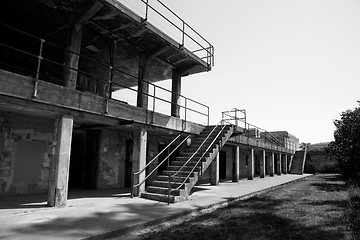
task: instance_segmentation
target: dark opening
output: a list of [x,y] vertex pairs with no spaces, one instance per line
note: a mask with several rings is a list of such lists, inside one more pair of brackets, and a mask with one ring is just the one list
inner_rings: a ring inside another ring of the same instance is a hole
[[226,178],[227,177],[226,174],[226,152],[224,151],[220,151],[219,154],[219,178],[222,179]]
[[[163,171],[167,169],[167,168],[171,163],[172,161],[176,160],[176,157],[179,156],[179,149],[178,149],[174,151],[174,153],[165,161],[159,166],[158,171],[158,175],[162,175]],[[160,164],[175,148],[177,146],[170,146],[167,150],[162,153],[159,157],[158,163]],[[159,144],[159,152],[160,152],[165,149],[168,144]]]
[[69,188],[79,188],[96,189],[96,183],[98,164],[98,158],[99,142],[100,130],[91,130],[89,131],[74,131],[72,137],[72,141],[70,162],[69,183]]
[[125,167],[125,179],[124,186],[127,187],[131,187],[132,175],[132,168],[133,150],[133,141],[132,139],[128,139],[127,141],[126,139],[126,150]]

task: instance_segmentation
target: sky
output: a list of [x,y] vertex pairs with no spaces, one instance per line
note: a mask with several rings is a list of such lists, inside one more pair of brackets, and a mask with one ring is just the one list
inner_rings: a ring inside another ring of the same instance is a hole
[[[247,110],[247,121],[269,131],[285,130],[299,138],[300,142],[314,143],[332,141],[335,128],[332,120],[340,118],[341,112],[357,107],[360,96],[360,1],[342,0],[228,0],[222,1],[208,0],[161,0],[210,42],[215,47],[215,65],[210,72],[191,75],[182,79],[182,94],[210,106],[210,123],[216,123],[221,120],[221,112],[235,108]],[[150,4],[157,1],[149,0]]]

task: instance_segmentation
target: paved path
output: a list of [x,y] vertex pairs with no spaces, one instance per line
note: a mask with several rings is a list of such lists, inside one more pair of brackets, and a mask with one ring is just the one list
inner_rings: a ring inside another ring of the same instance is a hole
[[115,231],[125,231],[132,228],[141,226],[147,223],[156,221],[161,222],[166,218],[170,218],[201,210],[226,204],[229,201],[239,198],[245,198],[263,191],[294,181],[301,179],[310,175],[288,175],[269,177],[268,176],[264,179],[256,178],[253,180],[241,180],[237,183],[227,182],[221,182],[219,186],[201,185],[196,188],[197,191],[193,193],[190,200],[170,205],[139,198],[131,198],[128,192],[121,192],[113,190],[79,192],[71,194],[66,208],[51,208],[45,207],[46,196],[29,196],[13,198],[0,198],[0,239],[81,239],[104,234]]

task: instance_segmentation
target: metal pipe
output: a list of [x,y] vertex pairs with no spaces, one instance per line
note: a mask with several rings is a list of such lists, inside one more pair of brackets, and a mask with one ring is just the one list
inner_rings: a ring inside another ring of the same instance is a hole
[[33,97],[35,98],[37,97],[38,87],[38,83],[40,72],[41,62],[43,58],[42,57],[43,46],[45,42],[45,40],[44,39],[40,39],[40,45],[39,54],[37,58],[38,58],[36,74],[36,76],[34,84],[34,88]]

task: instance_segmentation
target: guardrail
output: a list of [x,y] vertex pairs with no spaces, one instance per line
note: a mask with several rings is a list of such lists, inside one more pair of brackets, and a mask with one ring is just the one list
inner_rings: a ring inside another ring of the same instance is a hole
[[247,122],[246,117],[246,110],[244,109],[238,110],[240,109],[235,108],[233,110],[227,111],[222,112],[222,117],[223,121],[229,124],[235,125],[237,127],[242,127],[244,131],[242,135],[247,137],[247,140],[251,139],[255,139],[263,141],[266,143],[273,143],[279,146],[285,147],[284,146],[284,139],[281,137],[267,131],[266,130],[251,124]]
[[[64,79],[64,72],[67,71],[77,72],[78,76],[76,89],[81,91],[90,92],[102,96],[108,100],[111,99],[127,103],[136,107],[138,90],[136,87],[129,87],[114,81],[114,75],[138,81],[138,77],[115,67],[111,58],[108,64],[93,59],[93,58],[70,51],[64,47],[7,25],[0,22],[0,29],[5,36],[13,36],[11,37],[2,37],[0,41],[0,68],[23,75],[32,77],[34,80],[34,90],[33,97],[37,97],[38,87],[38,80],[41,80],[63,86],[67,85]],[[164,104],[171,104],[171,91],[148,81],[144,81],[153,92],[141,93],[149,98],[148,110],[155,112],[161,112],[166,114],[171,111],[169,106],[164,112]],[[178,107],[183,110],[180,117],[184,119],[186,124],[189,115],[194,114],[194,119],[200,118],[202,122],[209,124],[209,107],[206,105],[182,95],[177,96],[182,100]],[[72,54],[88,62],[92,66],[77,69],[67,66],[63,63],[65,54]],[[91,70],[86,71],[87,68],[96,69],[103,75],[91,73]],[[168,99],[158,95],[159,90],[169,95]],[[193,107],[189,107],[190,103]]]
[[[189,50],[207,63],[209,70],[214,64],[214,49],[213,45],[202,36],[180,17],[160,0],[140,0],[145,6],[144,20],[148,22],[150,14],[155,12],[157,16],[163,19],[173,28],[180,33],[180,47],[185,47]],[[179,22],[178,24],[173,21],[169,18],[175,18]],[[155,8],[155,3],[158,3],[156,7]],[[190,43],[186,42],[189,41]]]

